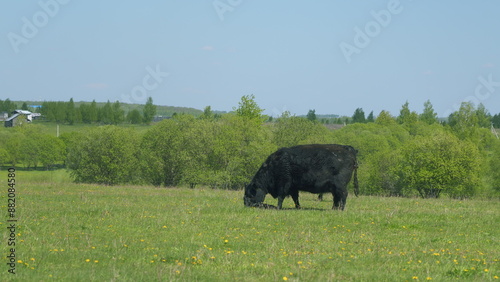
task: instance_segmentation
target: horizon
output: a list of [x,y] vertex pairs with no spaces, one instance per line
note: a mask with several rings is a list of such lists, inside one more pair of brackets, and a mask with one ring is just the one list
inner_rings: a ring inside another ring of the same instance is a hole
[[383,109],[396,117],[403,104],[409,102],[410,110],[422,113],[424,101],[430,100],[437,115],[444,118],[458,109],[463,101],[472,101],[477,107],[481,102],[492,115],[500,113],[500,41],[496,27],[500,26],[499,3],[490,1],[468,2],[442,1],[438,3],[406,0],[381,0],[366,2],[318,1],[306,6],[300,1],[275,2],[214,0],[191,3],[168,1],[150,1],[142,4],[134,1],[111,2],[56,0],[10,1],[0,13],[0,48],[5,51],[0,54],[0,99],[68,101],[72,96],[75,101],[90,100],[144,104],[150,95],[157,105],[202,109],[207,106],[218,111],[230,112],[244,95],[255,95],[257,104],[270,116],[277,117],[286,110],[296,115],[306,115],[309,110],[315,110],[319,115],[334,114],[350,117],[358,107],[378,115]]

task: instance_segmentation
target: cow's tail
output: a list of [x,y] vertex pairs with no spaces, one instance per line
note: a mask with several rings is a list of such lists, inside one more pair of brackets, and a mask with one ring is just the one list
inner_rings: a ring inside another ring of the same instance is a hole
[[354,186],[354,193],[357,198],[359,194],[359,187],[357,175],[357,170],[358,166],[357,161],[354,168],[354,178],[353,182]]

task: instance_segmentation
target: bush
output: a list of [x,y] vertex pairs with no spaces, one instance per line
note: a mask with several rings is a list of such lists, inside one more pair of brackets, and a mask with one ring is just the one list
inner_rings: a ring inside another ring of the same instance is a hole
[[134,183],[138,182],[138,174],[140,170],[138,166],[138,153],[139,139],[136,133],[129,129],[121,128],[114,126],[102,126],[100,127],[85,129],[81,133],[76,135],[72,141],[72,146],[69,150],[67,161],[72,176],[76,182],[93,183],[98,183],[110,185],[125,183]]
[[419,195],[425,198],[439,197],[442,192],[454,198],[467,198],[473,196],[477,188],[481,185],[479,176],[481,172],[480,165],[481,157],[479,151],[475,145],[466,141],[461,141],[455,136],[449,133],[443,131],[431,136],[418,136],[406,144],[400,151],[402,161],[397,168],[398,175],[400,176],[408,195],[413,191],[418,191]]

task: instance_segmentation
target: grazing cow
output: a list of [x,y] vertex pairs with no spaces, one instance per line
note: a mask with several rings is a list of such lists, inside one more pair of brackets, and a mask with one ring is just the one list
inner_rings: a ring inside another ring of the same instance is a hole
[[310,145],[302,145],[286,148],[282,148],[271,154],[261,166],[250,183],[245,189],[244,202],[245,206],[268,207],[263,202],[267,193],[271,194],[274,198],[278,198],[278,209],[281,209],[284,198],[290,195],[294,201],[296,208],[301,208],[298,200],[299,190],[314,193],[322,193],[331,192],[334,198],[333,209],[344,209],[348,193],[347,186],[354,171],[354,193],[358,195],[357,167],[356,150],[351,146],[332,144],[314,144]]

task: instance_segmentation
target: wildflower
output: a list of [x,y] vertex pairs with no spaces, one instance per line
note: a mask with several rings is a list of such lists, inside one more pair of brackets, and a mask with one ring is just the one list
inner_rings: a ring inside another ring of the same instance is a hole
[[287,281],[288,279],[285,275],[283,278],[284,281]]
[[489,272],[489,269],[484,269],[484,272]]
[[89,262],[90,262],[90,259],[87,259],[84,261]]
[[432,278],[431,277],[427,277],[426,280],[432,280]]
[[414,280],[418,280],[418,277],[417,276],[413,276],[412,279]]

